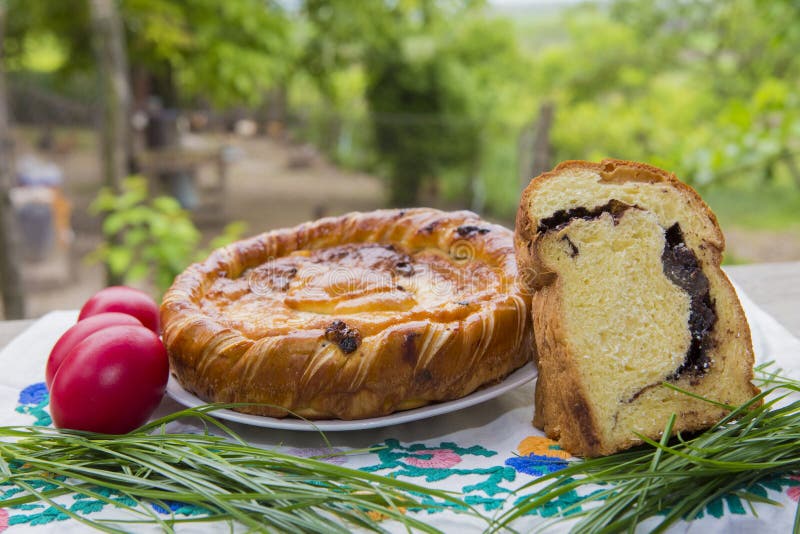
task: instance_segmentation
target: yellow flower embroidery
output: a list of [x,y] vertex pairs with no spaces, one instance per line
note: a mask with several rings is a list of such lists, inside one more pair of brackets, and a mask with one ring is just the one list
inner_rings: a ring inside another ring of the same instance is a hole
[[[372,510],[367,512],[366,511],[367,516],[372,520],[376,522],[385,520],[390,518],[389,516],[380,512]],[[406,514],[407,510],[405,507],[398,507],[397,510],[402,514]]]
[[517,447],[517,451],[520,456],[527,456],[531,454],[542,455],[550,457],[554,457],[566,460],[572,458],[570,454],[560,448],[556,442],[547,438],[539,436],[529,436],[522,440]]

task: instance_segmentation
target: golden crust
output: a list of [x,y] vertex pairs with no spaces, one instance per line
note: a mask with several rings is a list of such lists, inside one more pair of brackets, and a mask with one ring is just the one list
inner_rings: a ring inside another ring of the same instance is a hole
[[[516,220],[515,247],[521,278],[532,293],[531,309],[536,349],[534,353],[539,370],[535,395],[534,424],[571,453],[583,456],[607,455],[642,442],[639,438],[631,437],[621,445],[619,441],[609,442],[603,439],[603,432],[611,423],[597,416],[590,395],[582,382],[564,320],[563,281],[560,274],[546,264],[540,249],[545,234],[538,231],[540,220],[531,213],[543,201],[542,192],[551,180],[563,179],[564,172],[585,169],[597,174],[601,183],[628,184],[635,182],[664,185],[677,191],[682,200],[682,212],[695,214],[700,227],[692,231],[697,241],[696,252],[704,272],[710,280],[712,300],[716,303],[718,325],[713,332],[715,369],[735,378],[733,391],[722,392],[700,385],[699,393],[729,404],[738,404],[758,393],[758,389],[751,385],[753,358],[749,327],[730,281],[720,267],[724,245],[724,239],[715,216],[694,190],[666,171],[641,163],[609,159],[599,163],[568,161],[533,179],[523,192]],[[679,413],[675,431],[693,431],[708,428],[728,412],[699,401],[687,399],[673,405],[682,407]],[[646,436],[657,440],[665,422],[660,422]],[[692,391],[694,383],[683,379],[677,384]],[[606,198],[600,198],[590,209],[606,202]]]
[[206,401],[270,404],[240,409],[249,414],[282,417],[290,412],[306,418],[361,419],[464,396],[482,386],[499,380],[531,359],[532,346],[528,299],[518,285],[511,231],[486,222],[469,212],[446,213],[428,208],[354,213],[266,233],[216,250],[205,262],[193,265],[178,277],[162,301],[161,319],[172,372],[184,387]]

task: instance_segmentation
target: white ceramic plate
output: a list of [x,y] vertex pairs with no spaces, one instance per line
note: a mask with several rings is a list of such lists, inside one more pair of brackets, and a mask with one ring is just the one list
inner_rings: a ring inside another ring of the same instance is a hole
[[[381,417],[349,421],[341,420],[316,420],[312,422],[293,418],[277,418],[245,414],[225,409],[215,411],[211,414],[222,419],[255,426],[279,429],[306,431],[344,431],[370,429],[409,422],[459,410],[478,404],[501,395],[534,379],[537,375],[537,368],[530,363],[508,376],[504,381],[494,385],[477,391],[465,397],[451,401],[433,404],[419,408],[400,412]],[[189,408],[207,404],[183,388],[174,377],[170,376],[166,391],[179,403]]]

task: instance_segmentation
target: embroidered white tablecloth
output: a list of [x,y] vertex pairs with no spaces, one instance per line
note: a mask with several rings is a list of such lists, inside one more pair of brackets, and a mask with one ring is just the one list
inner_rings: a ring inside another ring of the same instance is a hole
[[[533,383],[528,383],[485,403],[431,418],[377,429],[327,433],[330,443],[339,450],[383,447],[371,453],[335,457],[332,461],[351,467],[396,477],[426,486],[457,491],[488,518],[510,508],[521,495],[510,492],[547,472],[561,468],[568,456],[531,425],[533,406]],[[45,361],[54,342],[76,319],[76,311],[64,311],[47,314],[9,344],[0,354],[0,425],[29,424],[49,424],[47,391],[43,384]],[[783,504],[779,506],[747,503],[732,495],[708,506],[700,518],[673,526],[669,532],[790,532],[800,497],[800,473],[775,478],[750,489]],[[775,360],[791,377],[800,378],[800,342],[742,294],[742,301],[750,322],[758,362]],[[86,527],[46,504],[32,504],[12,509],[0,509],[0,531],[18,532],[28,529],[70,531],[85,531]],[[323,453],[328,449],[318,433],[270,429],[231,424],[233,428],[253,444],[308,456]],[[420,518],[446,532],[481,532],[486,525],[465,516],[446,511],[419,512]],[[58,501],[77,513],[109,518],[121,512],[100,501],[84,497],[64,496]],[[561,508],[574,502],[576,495],[572,492],[516,522],[513,527],[520,532],[530,531]],[[179,531],[215,531],[228,526],[201,523],[178,527]],[[182,408],[173,400],[166,396],[155,416],[160,416]],[[199,510],[175,502],[172,512],[178,516],[197,514]],[[184,431],[201,431],[191,422],[175,423]],[[0,484],[0,496],[7,496],[12,487]],[[384,524],[388,530],[404,531],[400,525]],[[556,530],[568,530],[570,521],[557,524]],[[640,525],[642,532],[655,524],[651,520]],[[169,510],[156,510],[167,518]]]

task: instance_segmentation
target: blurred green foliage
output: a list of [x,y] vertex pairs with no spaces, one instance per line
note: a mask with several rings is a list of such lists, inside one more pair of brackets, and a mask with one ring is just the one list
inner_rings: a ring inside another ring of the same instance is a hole
[[[185,104],[196,98],[219,106],[256,105],[265,92],[285,77],[294,61],[289,20],[278,2],[266,0],[239,0],[220,2],[216,0],[184,0],[177,2],[158,0],[119,0],[118,4],[123,22],[131,71],[145,70],[154,77],[162,96],[168,105]],[[50,1],[5,0],[8,11],[5,48],[11,70],[31,67],[30,51],[55,36],[63,48],[63,63],[51,66],[58,81],[93,70],[95,65],[91,36],[91,20],[88,2],[84,0]]]
[[[722,188],[749,199],[752,223],[768,228],[800,223],[795,207],[800,196],[800,166],[795,161],[800,151],[800,57],[800,4],[788,1],[731,0],[698,2],[630,0],[576,6],[555,14],[530,11],[512,19],[498,16],[480,2],[397,2],[392,10],[381,3],[362,19],[347,17],[346,0],[307,2],[315,50],[326,50],[331,61],[316,66],[314,76],[334,87],[340,73],[359,73],[361,84],[350,84],[350,95],[337,94],[331,107],[340,110],[345,131],[362,132],[370,125],[373,138],[355,138],[377,156],[371,159],[349,139],[344,151],[335,146],[331,152],[349,163],[348,154],[358,153],[355,163],[389,177],[394,203],[412,203],[421,180],[435,181],[442,192],[462,203],[511,219],[524,178],[518,175],[521,153],[533,147],[518,144],[521,132],[535,124],[540,104],[551,101],[557,111],[550,135],[552,165],[561,160],[612,157],[644,161],[670,169],[706,194]],[[734,223],[742,202],[719,205],[724,218]],[[785,196],[788,202],[773,202]]]
[[355,0],[310,0],[304,3],[303,13],[310,26],[310,35],[302,55],[306,70],[323,96],[325,105],[335,107],[343,101],[337,80],[354,68],[362,68],[361,88],[364,107],[359,120],[371,127],[371,145],[375,152],[372,169],[389,178],[390,203],[394,205],[416,205],[422,183],[440,181],[445,174],[455,172],[463,177],[459,194],[469,204],[474,193],[474,183],[483,165],[486,129],[500,118],[498,103],[506,95],[522,88],[526,62],[518,48],[512,27],[508,21],[487,17],[482,2],[468,1],[435,2],[430,0],[409,0],[402,2],[362,2]]
[[124,180],[122,191],[117,195],[107,188],[102,188],[89,209],[93,214],[104,215],[102,230],[107,239],[86,259],[104,263],[114,275],[119,276],[128,284],[146,281],[155,287],[160,297],[172,283],[176,275],[183,271],[189,264],[204,259],[213,250],[238,239],[245,229],[242,222],[231,223],[205,248],[199,248],[202,235],[193,223],[188,212],[181,207],[177,200],[169,196],[149,197],[146,178],[133,176]]
[[[175,93],[175,100],[185,106],[208,104],[222,108],[262,105],[274,91],[285,93],[295,135],[315,143],[338,162],[385,176],[393,205],[427,201],[430,189],[453,204],[469,206],[508,220],[513,215],[525,177],[523,161],[532,148],[523,134],[534,129],[542,103],[551,103],[556,111],[549,135],[551,166],[561,160],[612,157],[645,161],[669,169],[707,194],[723,189],[774,205],[778,215],[752,218],[772,224],[798,222],[795,200],[800,194],[800,54],[800,4],[791,0],[664,1],[630,0],[582,4],[541,14],[536,8],[504,14],[481,0],[249,0],[164,2],[160,0],[118,0],[124,19],[132,73],[142,69],[154,74],[158,91]],[[44,64],[65,76],[93,68],[85,2],[33,2],[9,0],[7,47],[12,68]],[[786,195],[788,202],[771,202]]]
[[800,46],[800,4],[784,1],[733,0],[725,2],[651,2],[643,0],[619,0],[608,10],[586,7],[568,13],[565,27],[570,39],[564,44],[545,48],[535,66],[545,74],[538,90],[552,95],[559,101],[559,115],[554,138],[559,158],[612,156],[649,161],[672,170],[699,187],[728,179],[730,175],[746,175],[754,181],[767,181],[782,167],[800,184],[800,175],[793,169],[795,153],[800,151],[800,100],[797,89],[800,78],[800,62],[795,52]]

